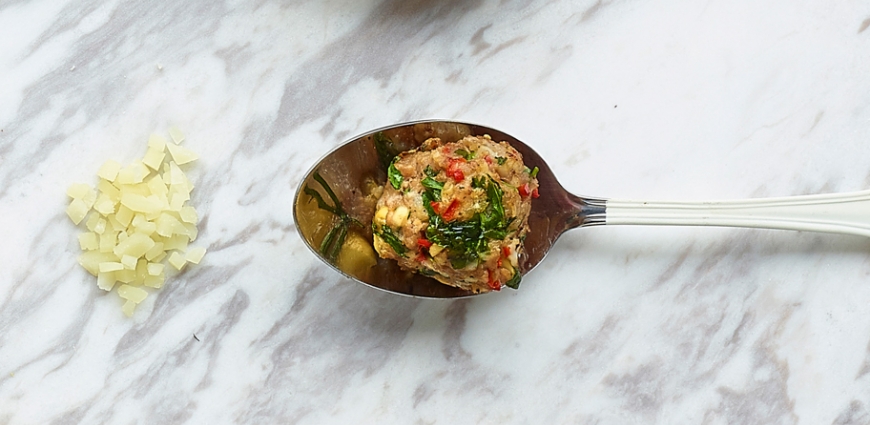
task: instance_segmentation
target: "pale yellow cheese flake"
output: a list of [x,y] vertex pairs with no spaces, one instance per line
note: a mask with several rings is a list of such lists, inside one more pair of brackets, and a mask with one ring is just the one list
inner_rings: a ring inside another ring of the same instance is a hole
[[133,193],[123,193],[121,196],[121,205],[125,206],[132,211],[147,213],[158,212],[163,208],[157,197],[145,196]]
[[136,267],[137,262],[137,258],[129,255],[124,254],[121,258],[121,264],[127,269],[134,270]]
[[199,264],[206,252],[206,249],[203,247],[191,247],[185,254],[185,258],[189,263]]
[[122,166],[117,162],[113,160],[107,160],[100,168],[98,172],[98,176],[112,183],[116,178],[118,173]]
[[129,285],[121,285],[118,289],[118,293],[120,297],[138,304],[146,298],[148,294],[146,290]]
[[116,271],[123,270],[124,266],[121,262],[103,262],[99,264],[99,272],[102,273],[111,272]]
[[126,300],[123,306],[122,307],[122,312],[128,317],[132,317],[136,306],[138,304],[130,300]]
[[162,288],[162,287],[165,282],[165,276],[161,273],[160,275],[154,276],[146,276],[144,281],[144,285],[153,288],[158,289]]
[[149,138],[148,143],[148,147],[155,150],[160,152],[164,152],[164,149],[166,145],[166,139],[160,135],[152,134]]
[[113,272],[102,272],[97,275],[97,287],[105,291],[111,291],[114,286],[116,282],[115,273]]
[[177,252],[173,252],[169,257],[168,262],[174,267],[178,270],[180,270],[185,266],[186,262],[185,258]]
[[115,212],[116,204],[105,194],[101,194],[98,198],[93,208],[102,214],[102,215],[106,216]]
[[84,199],[93,189],[89,185],[82,183],[74,183],[68,188],[67,193],[68,196],[73,199]]
[[183,234],[187,231],[179,220],[169,213],[162,212],[156,221],[157,226],[156,233],[165,237],[170,237],[175,234]]
[[147,186],[151,193],[160,197],[161,195],[165,197],[168,192],[168,189],[162,178],[160,174],[156,174],[147,181]]
[[117,280],[123,283],[127,284],[131,283],[135,280],[136,276],[135,270],[123,269],[125,270],[120,270],[115,272],[115,276]]
[[78,237],[80,248],[84,251],[97,250],[99,247],[99,241],[96,233],[92,232],[80,233]]
[[195,224],[198,222],[198,216],[196,211],[193,207],[185,206],[180,209],[179,214],[182,221],[186,223]]
[[118,261],[118,258],[111,253],[104,253],[97,251],[88,251],[80,255],[78,259],[79,264],[83,266],[90,273],[95,276],[97,276],[99,272],[99,264],[111,261]]
[[125,229],[128,227],[133,217],[133,211],[126,206],[122,204],[118,209],[116,214],[114,216],[120,226]]
[[166,147],[175,162],[179,165],[181,165],[197,160],[198,156],[192,151],[182,146],[178,145],[171,144],[167,144]]
[[120,198],[120,190],[116,187],[109,181],[105,179],[101,179],[98,184],[97,189],[109,199],[115,203],[117,203]]
[[110,253],[114,251],[115,246],[117,242],[117,233],[111,231],[107,231],[100,234],[99,251],[105,253]]
[[[93,232],[95,232],[96,226],[98,222],[101,218],[99,214],[96,214],[92,213],[87,217],[89,218],[85,221],[87,229]],[[95,233],[99,233],[101,232],[97,232]]]
[[67,214],[73,222],[77,225],[84,219],[90,209],[84,201],[80,199],[73,199],[69,205],[66,209]]
[[159,256],[165,252],[164,246],[163,242],[155,242],[151,249],[147,250],[145,254],[145,258],[149,261],[156,262],[160,260],[157,260],[158,256]]
[[153,276],[158,276],[164,273],[164,265],[160,263],[148,263],[147,266],[147,271],[148,275]]
[[124,240],[120,242],[114,247],[113,252],[119,256],[128,255],[137,258],[141,257],[156,244],[149,236],[138,233],[133,233]]
[[151,148],[149,148],[142,160],[142,163],[154,170],[158,170],[162,164],[165,154],[161,149],[161,151]]
[[164,250],[168,251],[170,250],[174,250],[183,252],[187,250],[187,247],[189,242],[189,238],[184,235],[176,235],[164,239]]

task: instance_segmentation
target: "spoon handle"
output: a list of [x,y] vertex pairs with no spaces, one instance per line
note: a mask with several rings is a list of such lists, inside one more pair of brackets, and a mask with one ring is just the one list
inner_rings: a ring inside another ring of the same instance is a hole
[[870,237],[870,190],[858,192],[757,199],[691,202],[612,200],[606,200],[603,220],[591,221],[587,225],[603,224],[610,225],[668,225],[737,227],[777,229],[849,234]]

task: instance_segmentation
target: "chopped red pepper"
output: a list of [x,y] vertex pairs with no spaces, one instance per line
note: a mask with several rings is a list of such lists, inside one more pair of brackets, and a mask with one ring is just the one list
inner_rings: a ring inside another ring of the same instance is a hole
[[416,256],[416,261],[421,263],[427,259],[427,257],[423,251],[421,249]]
[[511,252],[511,250],[510,246],[503,246],[502,249],[502,253],[503,257],[507,257],[510,256]]
[[528,183],[525,183],[519,187],[518,190],[519,194],[524,198],[529,196],[530,192]]
[[457,199],[453,199],[447,208],[442,215],[445,221],[449,221],[453,219],[456,212],[459,206],[459,203]]
[[440,204],[434,201],[430,201],[430,206],[435,213],[436,214],[440,214]]
[[503,263],[501,256],[499,259],[498,257],[497,263],[497,267],[500,268],[502,267]]
[[488,164],[492,164],[493,162],[493,157],[492,159],[491,155],[487,155],[484,159]]
[[417,242],[418,244],[419,245],[425,248],[429,248],[432,246],[432,242],[424,238],[419,238]]
[[463,181],[465,178],[463,171],[459,168],[459,164],[466,161],[462,158],[455,158],[449,160],[448,168],[445,173],[457,183]]
[[488,276],[488,281],[487,283],[490,288],[495,291],[500,291],[501,287],[501,283],[498,281],[494,279],[492,270],[487,270]]
[[536,188],[532,190],[531,194],[532,198],[539,198],[539,195],[538,188]]

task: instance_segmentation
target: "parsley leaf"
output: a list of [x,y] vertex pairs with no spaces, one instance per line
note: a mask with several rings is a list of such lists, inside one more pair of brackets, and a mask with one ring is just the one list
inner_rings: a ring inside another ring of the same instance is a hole
[[457,149],[454,153],[462,157],[467,160],[472,160],[475,156],[475,152],[466,150],[464,149]]
[[515,272],[511,279],[506,282],[505,285],[513,289],[518,289],[521,282],[521,275],[519,271],[515,269]]
[[503,165],[506,162],[507,158],[505,157],[496,157],[496,160],[499,165]]
[[433,199],[440,199],[441,195],[441,190],[443,189],[444,183],[439,182],[431,177],[427,176],[420,182],[427,190],[431,190],[433,195]]
[[372,226],[373,232],[379,236],[399,255],[404,257],[407,250],[403,243],[399,240],[398,236],[393,233],[392,229],[388,226],[382,226],[379,232],[377,227],[373,222]]
[[390,183],[394,188],[398,190],[401,185],[403,180],[403,176],[395,166],[395,158],[389,165],[387,175],[388,173],[388,179]]

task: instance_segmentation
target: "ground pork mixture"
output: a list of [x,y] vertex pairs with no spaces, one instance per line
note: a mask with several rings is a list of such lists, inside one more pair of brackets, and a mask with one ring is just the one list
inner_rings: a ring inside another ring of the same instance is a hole
[[528,227],[527,223],[533,198],[538,196],[537,170],[525,167],[520,154],[505,142],[496,143],[488,136],[467,136],[454,143],[444,143],[438,138],[428,139],[417,149],[404,152],[395,157],[388,169],[388,181],[376,206],[373,222],[374,246],[380,257],[397,260],[400,266],[434,278],[443,283],[475,292],[498,290],[503,286],[517,287],[521,276],[518,267],[518,259]]

